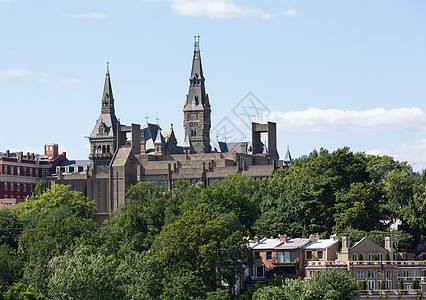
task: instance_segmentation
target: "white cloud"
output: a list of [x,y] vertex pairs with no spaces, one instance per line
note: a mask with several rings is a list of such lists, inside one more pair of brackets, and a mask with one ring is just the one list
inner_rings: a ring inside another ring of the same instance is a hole
[[76,18],[107,18],[108,16],[107,14],[96,12],[91,12],[89,13],[70,14],[65,14],[66,16]]
[[23,68],[12,68],[4,71],[0,71],[0,77],[20,77],[28,75],[31,73],[30,70]]
[[296,11],[292,9],[285,10],[279,13],[271,13],[265,12],[259,9],[251,8],[247,6],[235,4],[232,0],[172,0],[171,7],[175,12],[183,16],[200,17],[207,17],[213,19],[228,19],[246,16],[251,16],[263,19],[270,19],[277,16],[287,16],[292,17],[297,15]]
[[377,108],[369,110],[359,111],[345,111],[337,109],[326,109],[310,108],[304,111],[276,112],[271,112],[269,116],[270,119],[279,123],[279,127],[281,131],[298,131],[319,132],[332,131],[367,132],[378,131],[401,130],[426,131],[426,113],[420,108],[414,107],[412,108],[401,108],[391,109]]
[[83,81],[79,79],[73,78],[70,78],[66,79],[58,80],[58,84],[62,86],[66,86],[69,85],[82,83]]
[[38,82],[43,83],[47,83],[49,81],[50,77],[48,74],[43,73],[42,75],[38,80]]

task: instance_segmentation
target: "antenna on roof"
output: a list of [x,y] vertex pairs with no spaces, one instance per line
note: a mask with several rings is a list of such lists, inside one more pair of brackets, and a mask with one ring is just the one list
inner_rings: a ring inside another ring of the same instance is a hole
[[149,116],[147,114],[145,118],[146,120],[147,125],[148,124],[149,118]]
[[159,127],[159,119],[157,115],[156,122],[157,120],[157,124]]
[[111,74],[109,72],[109,61],[107,58],[107,75]]

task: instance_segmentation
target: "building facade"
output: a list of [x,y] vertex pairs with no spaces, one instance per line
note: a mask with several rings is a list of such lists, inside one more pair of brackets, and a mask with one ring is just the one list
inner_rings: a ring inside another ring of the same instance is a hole
[[11,205],[10,203],[18,203],[28,198],[33,192],[35,187],[41,179],[46,186],[48,175],[52,168],[62,161],[67,161],[66,153],[59,154],[59,146],[56,144],[46,144],[44,147],[44,155],[29,153],[24,154],[23,152],[11,152],[7,149],[5,153],[0,152],[0,199],[16,199],[16,201],[4,201]]

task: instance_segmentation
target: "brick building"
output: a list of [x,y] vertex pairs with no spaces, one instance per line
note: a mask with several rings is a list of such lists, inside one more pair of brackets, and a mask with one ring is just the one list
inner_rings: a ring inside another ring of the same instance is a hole
[[66,153],[59,154],[58,144],[46,144],[44,147],[44,155],[29,153],[24,154],[23,152],[11,152],[7,149],[6,152],[0,152],[0,199],[4,199],[4,205],[9,206],[24,201],[27,197],[31,195],[37,183],[41,180],[46,184],[46,179],[52,168],[56,166],[59,162],[67,160]]

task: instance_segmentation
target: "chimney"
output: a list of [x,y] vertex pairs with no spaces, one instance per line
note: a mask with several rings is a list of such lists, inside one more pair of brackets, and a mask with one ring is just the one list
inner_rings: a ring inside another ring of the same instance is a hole
[[318,240],[320,239],[320,237],[318,233],[317,233],[315,238]]
[[254,237],[253,239],[254,243],[259,243],[260,240],[258,236],[257,235],[255,236]]
[[270,239],[274,239],[273,235],[272,237],[271,235]]
[[10,151],[8,150],[6,150],[6,157],[9,157],[10,155]]
[[339,260],[344,261],[349,261],[350,257],[349,258],[350,252],[349,254],[350,246],[350,239],[349,235],[343,235],[342,238],[341,256],[340,258],[339,256]]
[[392,236],[385,236],[385,246],[384,248],[390,252],[391,253],[389,253],[392,258],[392,255],[394,251],[393,245],[393,241]]
[[66,152],[62,152],[63,157],[66,158]]
[[247,154],[248,144],[247,142],[241,142],[241,153],[243,154]]
[[288,239],[288,238],[287,234],[283,234],[285,235],[280,235],[280,242],[285,242],[286,243]]
[[29,160],[30,158],[30,152],[27,152],[27,154],[26,159]]
[[309,236],[310,242],[314,242],[315,240],[315,238],[313,234],[312,234],[310,235]]
[[34,153],[31,153],[31,160],[34,160],[35,156],[34,158]]

